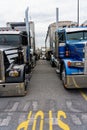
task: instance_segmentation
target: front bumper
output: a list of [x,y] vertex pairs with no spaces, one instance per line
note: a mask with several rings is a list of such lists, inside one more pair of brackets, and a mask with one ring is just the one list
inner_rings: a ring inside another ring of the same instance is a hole
[[66,77],[67,84],[66,88],[87,88],[87,75],[70,75]]
[[0,83],[0,96],[24,96],[25,94],[25,86],[24,82],[22,83]]

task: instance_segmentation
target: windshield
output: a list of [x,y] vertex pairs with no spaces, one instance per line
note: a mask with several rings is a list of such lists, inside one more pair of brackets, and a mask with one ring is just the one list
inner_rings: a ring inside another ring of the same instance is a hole
[[60,32],[59,34],[58,32],[59,39],[59,43],[65,42],[65,32]]
[[71,32],[67,33],[67,40],[87,40],[87,32],[86,31],[84,32]]
[[21,42],[20,35],[14,34],[1,34],[0,37],[0,45],[9,45],[16,46],[20,44]]

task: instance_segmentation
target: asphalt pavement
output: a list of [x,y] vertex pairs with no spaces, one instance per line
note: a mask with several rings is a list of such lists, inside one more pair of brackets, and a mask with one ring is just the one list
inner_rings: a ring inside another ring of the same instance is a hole
[[29,81],[27,95],[23,97],[14,97],[0,98],[0,130],[87,130],[87,101],[85,97],[84,99],[84,94],[86,98],[87,93],[87,90],[80,90],[76,89],[72,90],[65,90],[60,79],[59,78],[58,74],[56,74],[55,68],[52,68],[49,61],[44,60],[40,60],[36,62],[38,63],[37,64],[33,70],[32,70],[30,82]]

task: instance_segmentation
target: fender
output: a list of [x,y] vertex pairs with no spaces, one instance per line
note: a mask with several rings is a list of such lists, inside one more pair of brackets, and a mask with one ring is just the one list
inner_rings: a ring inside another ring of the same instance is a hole
[[83,72],[83,69],[74,67],[69,67],[68,65],[68,61],[74,62],[73,61],[73,59],[62,59],[62,61],[64,64],[66,72],[66,76],[67,75],[79,74],[79,72]]

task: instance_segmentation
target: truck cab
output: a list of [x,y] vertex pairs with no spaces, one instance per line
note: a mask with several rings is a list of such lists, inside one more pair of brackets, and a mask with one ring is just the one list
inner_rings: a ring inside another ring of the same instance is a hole
[[1,59],[0,66],[0,96],[22,96],[26,94],[27,90],[27,85],[28,81],[26,77],[29,72],[29,51],[27,39],[27,35],[26,32],[22,31],[15,31],[11,30],[9,31],[0,31],[0,61]]
[[87,75],[87,60],[86,62],[87,56],[87,50],[86,52],[87,46],[87,28],[67,28],[63,29],[60,29],[56,30],[55,35],[55,42],[57,51],[56,52],[56,59],[54,55],[54,64],[56,61],[56,63],[60,77],[60,79],[62,79],[63,84],[65,88],[78,88],[83,87],[83,88],[87,87],[87,79],[86,81]]

